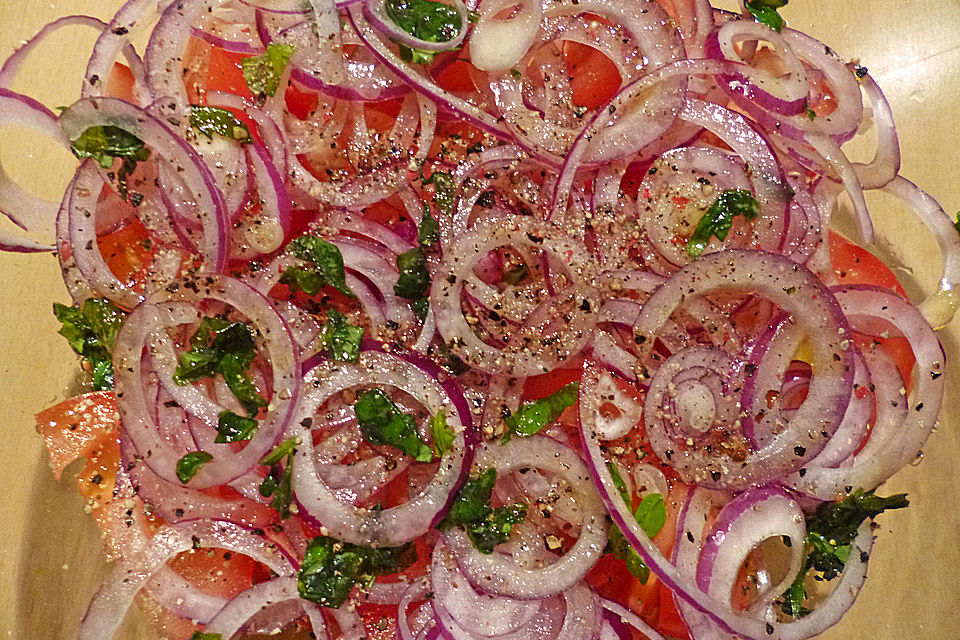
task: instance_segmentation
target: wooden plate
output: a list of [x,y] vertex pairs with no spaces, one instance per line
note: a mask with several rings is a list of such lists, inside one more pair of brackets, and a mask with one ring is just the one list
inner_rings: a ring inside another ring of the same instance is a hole
[[[0,254],[0,427],[0,515],[0,637],[21,640],[60,640],[71,638],[105,568],[100,540],[70,477],[54,482],[33,425],[32,414],[74,392],[77,364],[51,312],[51,302],[68,300],[53,256]],[[784,12],[790,25],[813,35],[849,59],[859,58],[883,87],[896,115],[903,153],[903,174],[931,193],[951,212],[960,206],[960,3],[940,0],[861,0],[855,3],[824,0],[794,0]],[[957,487],[960,440],[957,428],[960,403],[950,392],[960,380],[957,339],[960,323],[941,333],[950,365],[948,393],[940,426],[930,439],[922,462],[901,472],[885,487],[886,493],[908,491],[912,506],[883,516],[867,583],[852,612],[823,638],[870,638],[876,640],[912,640],[959,637],[956,608],[960,600],[960,494]],[[37,97],[50,107],[72,103],[78,92],[93,33],[74,27],[40,49],[16,82],[14,88]],[[929,290],[939,271],[939,255],[934,242],[918,227],[912,215],[888,197],[869,197],[880,233],[877,252],[906,266],[899,272],[915,291]],[[0,143],[0,159],[11,174],[34,192],[58,200],[74,165],[70,155],[34,135],[4,128]],[[65,14],[86,13],[106,19],[121,3],[116,0],[6,0],[0,26],[0,56],[4,57],[45,23]],[[135,618],[117,637],[129,640],[154,638]]]

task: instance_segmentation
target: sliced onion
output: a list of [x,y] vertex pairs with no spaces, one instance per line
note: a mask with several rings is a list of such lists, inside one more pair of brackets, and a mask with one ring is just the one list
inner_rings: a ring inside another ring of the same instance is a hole
[[489,593],[520,599],[535,599],[557,594],[570,588],[585,575],[602,553],[606,543],[606,526],[600,501],[589,479],[589,471],[573,450],[545,437],[535,436],[527,438],[515,438],[505,445],[486,444],[478,449],[475,464],[481,468],[496,468],[500,477],[527,467],[548,472],[565,481],[582,511],[579,536],[571,549],[553,562],[541,567],[529,569],[518,565],[515,558],[496,552],[487,556],[476,550],[465,532],[455,527],[444,534],[446,543],[456,556],[459,567],[471,583]]
[[[292,434],[299,438],[294,468],[293,488],[295,496],[303,511],[316,521],[335,538],[356,544],[369,545],[397,546],[424,534],[453,497],[469,466],[472,439],[469,414],[465,416],[436,381],[415,367],[400,359],[383,353],[368,351],[362,354],[358,363],[321,364],[307,373],[304,383],[305,391],[296,411]],[[449,425],[457,434],[451,450],[445,453],[434,476],[426,487],[406,503],[379,511],[365,509],[340,501],[332,490],[320,478],[314,465],[314,447],[309,429],[303,423],[310,424],[321,405],[334,395],[346,389],[369,385],[385,386],[399,389],[411,395],[433,415],[441,411],[446,413]]]
[[199,547],[215,547],[242,554],[266,565],[280,576],[291,577],[295,572],[288,560],[271,545],[266,544],[263,538],[232,523],[200,520],[169,525],[157,531],[139,556],[121,561],[112,571],[93,599],[80,625],[77,637],[81,640],[107,640],[114,636],[136,595],[151,576],[163,567],[166,561],[178,554]]

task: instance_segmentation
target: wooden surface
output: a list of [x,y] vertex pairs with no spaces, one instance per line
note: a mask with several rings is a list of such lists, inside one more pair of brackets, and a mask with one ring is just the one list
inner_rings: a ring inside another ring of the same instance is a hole
[[[0,498],[0,639],[53,640],[70,639],[105,567],[96,530],[84,513],[72,479],[53,481],[32,422],[33,413],[69,395],[77,365],[51,313],[51,302],[67,300],[53,256],[0,255],[0,371],[3,393],[0,403],[0,477],[3,487]],[[960,208],[960,3],[956,0],[862,0],[852,3],[835,0],[794,0],[784,13],[790,24],[822,40],[848,59],[859,58],[885,90],[897,119],[903,152],[903,174],[931,193],[951,212]],[[823,637],[835,639],[910,640],[960,638],[956,608],[960,601],[960,495],[956,487],[960,454],[957,395],[948,395],[940,426],[928,443],[922,463],[906,469],[888,484],[886,492],[908,491],[912,507],[883,516],[867,584],[849,616]],[[91,41],[90,33],[74,28],[38,52],[15,87],[38,97],[51,108],[74,101]],[[930,289],[940,265],[936,246],[917,226],[911,214],[888,198],[870,198],[881,235],[877,250],[905,264],[900,273],[918,289]],[[73,165],[67,154],[18,131],[4,128],[0,141],[0,159],[13,175],[40,195],[57,198]],[[42,25],[60,15],[83,12],[106,18],[117,0],[4,1],[5,14],[0,23],[0,57]],[[948,391],[959,383],[957,323],[942,336],[951,366]],[[117,638],[149,638],[134,621]]]

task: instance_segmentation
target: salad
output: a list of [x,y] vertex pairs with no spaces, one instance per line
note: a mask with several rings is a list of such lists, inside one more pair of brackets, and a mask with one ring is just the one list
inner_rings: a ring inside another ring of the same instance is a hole
[[[909,506],[907,495],[885,493],[882,483],[919,456],[941,410],[946,362],[937,334],[957,309],[960,228],[931,197],[900,174],[900,149],[890,107],[868,70],[783,22],[783,0],[749,0],[734,14],[702,0],[453,2],[426,0],[129,0],[108,24],[86,16],[66,16],[46,26],[0,67],[0,119],[49,135],[80,161],[60,203],[33,198],[0,172],[0,209],[23,232],[0,234],[4,250],[56,254],[73,304],[53,304],[61,334],[80,357],[90,391],[36,414],[55,477],[80,458],[79,487],[115,561],[80,624],[81,640],[113,638],[134,602],[151,617],[161,638],[214,640],[298,630],[318,638],[428,640],[809,638],[836,624],[852,605],[865,579],[879,514]],[[935,236],[944,262],[937,292],[913,302],[889,268],[865,249],[875,236],[864,191],[879,190],[901,200]],[[78,102],[53,110],[7,87],[40,41],[74,25],[98,32]],[[848,200],[858,231],[852,240],[831,230],[831,218]],[[852,161],[843,147],[864,136],[876,138],[872,160]]]

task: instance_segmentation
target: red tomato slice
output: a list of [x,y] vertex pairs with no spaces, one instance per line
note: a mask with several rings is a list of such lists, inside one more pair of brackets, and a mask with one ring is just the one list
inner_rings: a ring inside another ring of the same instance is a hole
[[250,56],[227,51],[197,38],[190,38],[184,57],[184,82],[191,104],[204,104],[207,91],[215,91],[233,94],[252,100],[253,97],[248,88],[242,74],[241,60]]
[[120,420],[113,391],[101,391],[77,396],[36,414],[37,429],[43,439],[48,453],[55,478],[60,479],[63,471],[70,463],[81,457],[89,457],[93,451],[118,434]]
[[[843,285],[860,284],[880,286],[894,291],[906,297],[906,292],[892,271],[882,261],[867,250],[857,245],[831,230],[829,238],[831,257],[834,269]],[[916,361],[908,341],[902,337],[879,338],[855,336],[854,340],[861,348],[865,349],[875,344],[881,345],[894,360],[909,392],[913,383],[911,374]]]
[[119,63],[115,63],[108,78],[106,86],[106,91],[108,95],[136,104],[135,94],[135,83],[133,75],[129,67]]
[[566,64],[571,81],[573,105],[594,109],[601,107],[611,100],[619,89],[621,81],[616,65],[606,56],[598,50],[583,44],[567,41],[563,47]]
[[831,230],[829,236],[829,245],[832,264],[842,284],[864,284],[880,286],[897,292],[906,297],[905,291],[892,271],[878,258],[870,252]]

